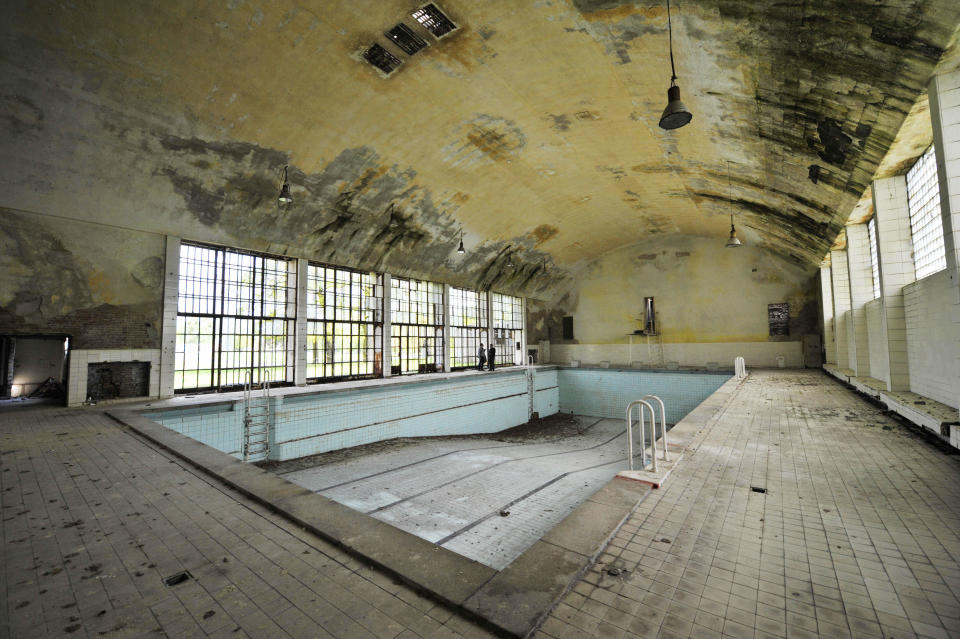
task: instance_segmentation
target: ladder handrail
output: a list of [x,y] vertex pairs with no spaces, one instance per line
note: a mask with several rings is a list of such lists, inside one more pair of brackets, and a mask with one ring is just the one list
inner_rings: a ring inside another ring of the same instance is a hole
[[[640,399],[643,400],[654,399],[659,404],[661,412],[661,427],[663,442],[663,460],[668,461],[667,429],[666,425],[665,416],[666,411],[664,402],[657,395],[648,394]],[[651,417],[652,424],[653,438],[656,439],[656,416],[654,412]]]
[[738,379],[744,379],[747,375],[745,361],[742,356],[737,356],[734,363],[735,365],[735,374]]
[[628,404],[626,411],[627,430],[628,438],[628,454],[629,470],[633,470],[633,447],[632,424],[632,410],[634,406],[640,406],[640,418],[642,453],[643,457],[642,462],[642,468],[646,469],[645,448],[645,426],[643,408],[645,407],[649,410],[651,415],[652,435],[651,439],[652,453],[652,468],[653,472],[657,472],[656,459],[655,420],[655,413],[652,405],[644,400],[634,400]]

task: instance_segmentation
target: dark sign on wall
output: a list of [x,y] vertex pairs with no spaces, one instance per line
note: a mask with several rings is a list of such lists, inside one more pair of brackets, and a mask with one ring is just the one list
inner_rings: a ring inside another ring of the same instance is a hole
[[773,304],[768,304],[768,312],[769,334],[771,337],[776,336],[789,336],[789,303],[775,303]]

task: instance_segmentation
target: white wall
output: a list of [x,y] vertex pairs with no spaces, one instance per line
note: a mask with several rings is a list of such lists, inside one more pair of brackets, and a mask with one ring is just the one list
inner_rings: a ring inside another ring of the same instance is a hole
[[788,368],[799,368],[803,366],[801,342],[738,342],[716,343],[663,343],[663,357],[662,362],[657,359],[658,350],[638,337],[632,347],[627,344],[551,344],[551,362],[564,364],[577,359],[584,365],[608,361],[613,366],[627,366],[633,363],[656,365],[675,362],[682,366],[704,367],[709,362],[716,362],[723,368],[733,368],[734,359],[738,356],[744,356],[747,367],[778,367],[778,356],[783,358],[784,366]]
[[958,408],[958,398],[954,392],[955,382],[960,375],[957,369],[958,355],[958,344],[952,317],[955,295],[948,270],[943,270],[904,287],[904,294],[907,334],[907,349],[910,374],[911,391],[953,407]]
[[864,304],[869,350],[870,376],[879,380],[887,379],[889,372],[889,363],[886,350],[886,339],[883,326],[883,301],[878,298]]

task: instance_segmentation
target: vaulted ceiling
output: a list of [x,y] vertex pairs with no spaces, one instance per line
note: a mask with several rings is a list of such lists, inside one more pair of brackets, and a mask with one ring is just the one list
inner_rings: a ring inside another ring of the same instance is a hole
[[[898,172],[930,142],[923,93],[936,66],[955,68],[960,5],[956,0],[747,2],[742,0],[681,0],[671,3],[678,82],[694,120],[681,130],[665,131],[657,126],[670,78],[666,2],[642,0],[437,1],[458,29],[437,40],[409,15],[419,4],[402,0],[155,2],[16,2],[5,3],[2,50],[5,139],[2,152],[10,187],[0,206],[51,213],[266,250],[280,250],[337,263],[536,294],[599,255],[664,233],[726,238],[732,213],[743,240],[814,270],[878,171]],[[382,35],[402,20],[430,45],[409,57]],[[387,76],[364,61],[363,52],[375,41],[403,62]],[[295,205],[278,212],[275,202],[281,168],[288,163]],[[912,108],[916,131],[902,138],[898,157],[887,153]],[[461,227],[469,254],[459,263],[455,251]]]

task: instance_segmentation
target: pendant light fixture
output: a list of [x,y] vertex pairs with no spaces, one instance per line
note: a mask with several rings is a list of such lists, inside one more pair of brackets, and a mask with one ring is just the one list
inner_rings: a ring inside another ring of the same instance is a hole
[[460,238],[459,245],[457,251],[458,254],[465,254],[465,250],[463,242],[463,235],[462,228],[461,226],[460,233]]
[[513,268],[514,264],[512,258],[512,250],[508,255],[506,267],[509,268]]
[[288,167],[284,165],[283,174],[283,179],[282,184],[278,198],[278,206],[281,207],[291,204],[293,201],[290,191],[290,187],[288,181],[288,174],[287,176]]
[[[741,241],[737,237],[733,219],[733,214],[731,210],[730,218],[731,220],[730,235],[725,245],[726,248],[734,248],[739,247],[742,245]],[[728,200],[732,206],[733,201],[732,194],[732,184],[730,178],[730,164],[728,160],[727,164],[728,174]]]
[[670,12],[670,0],[667,0],[669,43],[670,58],[672,75],[670,87],[668,89],[668,104],[664,110],[658,125],[665,130],[673,130],[684,126],[692,120],[692,113],[685,107],[680,98],[680,88],[675,84],[677,79],[672,48],[672,24]]

